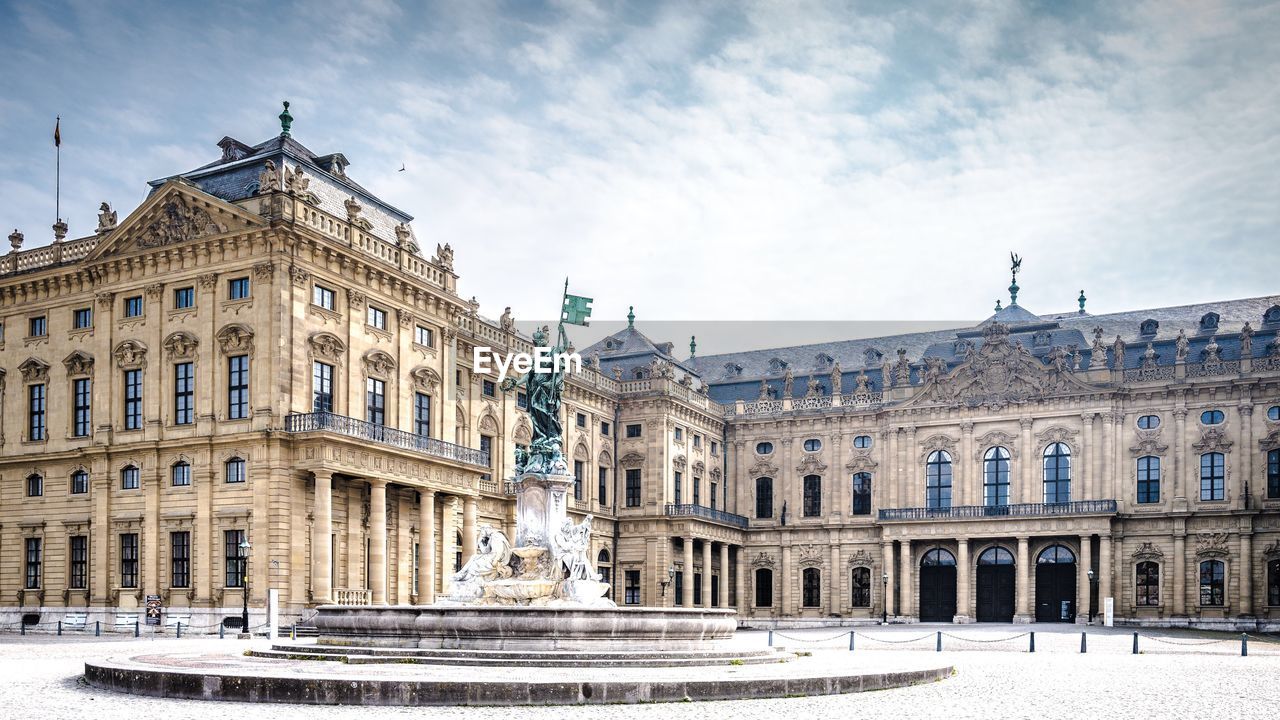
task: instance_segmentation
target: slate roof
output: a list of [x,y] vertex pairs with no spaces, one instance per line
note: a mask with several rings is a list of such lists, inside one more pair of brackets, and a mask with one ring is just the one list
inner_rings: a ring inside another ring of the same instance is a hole
[[[698,373],[688,361],[682,361],[673,356],[674,348],[672,342],[656,343],[630,325],[625,328],[596,342],[580,352],[585,361],[592,359],[598,352],[602,373],[611,378],[615,368],[621,368],[623,380],[635,379],[635,369],[640,368],[648,368],[655,358],[673,365],[678,379],[684,372],[698,379]],[[695,381],[694,388],[699,385]]]

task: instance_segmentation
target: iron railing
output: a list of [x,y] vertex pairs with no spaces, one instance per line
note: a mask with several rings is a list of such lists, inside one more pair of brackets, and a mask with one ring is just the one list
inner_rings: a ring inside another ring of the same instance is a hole
[[664,510],[665,516],[687,516],[698,517],[743,528],[748,527],[748,519],[743,516],[700,505],[686,504],[666,504]]
[[942,508],[892,508],[879,510],[878,519],[882,521],[945,519],[1023,517],[1035,517],[1065,515],[1100,514],[1112,514],[1118,511],[1115,499],[1106,500],[1089,500],[1058,503],[1030,503],[995,506],[961,506]]
[[377,443],[381,445],[416,451],[439,458],[489,467],[489,453],[487,452],[336,414],[323,412],[289,414],[285,419],[285,431],[293,433],[324,431]]

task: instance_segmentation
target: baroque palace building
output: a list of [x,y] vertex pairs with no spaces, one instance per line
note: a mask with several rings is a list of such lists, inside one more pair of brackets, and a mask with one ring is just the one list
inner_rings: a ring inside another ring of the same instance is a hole
[[[618,605],[734,606],[748,623],[892,621],[1084,622],[1111,603],[1117,623],[1280,628],[1280,296],[1105,315],[1073,313],[1039,316],[1018,305],[1016,281],[1010,304],[976,327],[685,359],[629,325],[583,350],[584,369],[570,377],[564,402],[565,452],[577,479],[569,511],[596,516],[593,553]],[[320,603],[429,603],[443,593],[483,523],[515,532],[511,480],[515,449],[531,437],[523,395],[472,369],[472,348],[531,352],[508,312],[493,322],[457,294],[452,246],[422,254],[409,217],[348,178],[343,154],[316,155],[293,139],[286,105],[280,135],[255,146],[223,137],[220,158],[204,167],[152,182],[148,199],[121,221],[104,202],[96,234],[69,241],[60,222],[51,245],[25,250],[17,230],[0,262],[0,620],[132,619],[150,596],[159,596],[167,614],[199,627],[236,623],[247,591],[254,626],[262,621],[269,588],[277,590],[286,623]]]

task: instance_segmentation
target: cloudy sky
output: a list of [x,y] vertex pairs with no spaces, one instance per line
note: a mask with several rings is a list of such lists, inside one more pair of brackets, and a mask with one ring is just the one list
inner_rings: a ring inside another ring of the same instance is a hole
[[54,216],[52,132],[55,114],[63,116],[62,207],[74,237],[93,231],[98,202],[108,199],[124,216],[145,197],[145,181],[211,162],[223,134],[256,144],[278,132],[279,100],[291,100],[295,138],[318,153],[345,152],[355,179],[412,215],[424,246],[447,241],[456,249],[461,291],[494,317],[508,304],[525,317],[553,313],[563,276],[596,300],[597,317],[620,319],[632,303],[641,319],[965,320],[983,318],[1008,284],[1008,251],[1024,256],[1021,303],[1039,314],[1072,309],[1082,287],[1095,313],[1280,292],[1280,5],[1273,2],[924,2],[734,3],[450,2],[422,5],[336,0],[292,4],[81,1],[0,4],[0,227],[24,229],[30,246],[47,242]]

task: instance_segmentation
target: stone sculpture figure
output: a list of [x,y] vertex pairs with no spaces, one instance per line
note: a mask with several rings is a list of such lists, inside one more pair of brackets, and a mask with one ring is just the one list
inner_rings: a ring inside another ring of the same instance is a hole
[[1093,330],[1094,338],[1091,348],[1090,370],[1099,369],[1105,369],[1107,365],[1107,349],[1102,339],[1103,328],[1097,327]]
[[100,206],[100,210],[98,214],[98,224],[97,233],[103,233],[115,229],[117,225],[117,212],[112,209],[108,203],[104,201]]
[[514,319],[511,307],[507,305],[500,319],[500,326],[504,332],[512,332],[514,329]]
[[834,397],[842,394],[842,375],[839,362],[835,362],[831,374],[831,393]]
[[276,168],[275,163],[271,160],[267,160],[262,171],[259,174],[259,185],[257,194],[264,194],[280,190],[280,178]]
[[511,577],[513,573],[510,563],[512,552],[511,545],[503,532],[486,525],[480,527],[477,533],[476,552],[459,571],[452,576],[453,587],[450,596],[476,598],[480,596],[485,582]]
[[794,378],[791,369],[788,367],[784,375],[783,382],[783,398],[791,398],[793,395],[793,390]]
[[855,393],[860,394],[870,392],[869,381],[864,369],[861,369],[856,379],[855,389]]
[[1189,348],[1190,344],[1187,338],[1184,330],[1180,330],[1175,342],[1176,353],[1175,356],[1176,361],[1180,363],[1185,362],[1189,354]]
[[1114,363],[1113,368],[1116,370],[1124,370],[1126,344],[1119,334],[1117,335],[1113,345]]
[[[515,379],[508,377],[501,385],[507,391],[519,386],[525,387],[528,397],[528,409],[532,426],[532,440],[529,449],[527,465],[516,470],[524,472],[567,473],[567,464],[562,453],[563,430],[560,419],[565,369],[552,362],[552,368],[545,372],[530,371]],[[549,336],[549,328],[545,325],[534,332],[533,345],[545,351]],[[568,340],[562,323],[556,345],[549,350],[552,356],[565,352],[568,346]]]
[[1252,357],[1252,339],[1255,331],[1247,321],[1241,329],[1240,346],[1240,352],[1241,358],[1248,358]]

